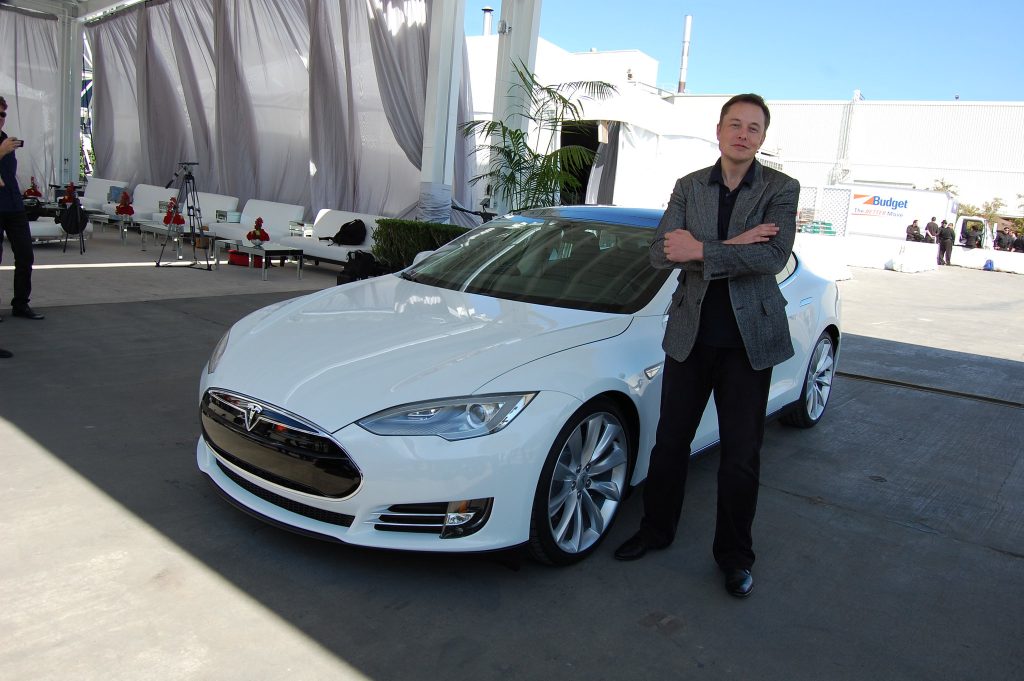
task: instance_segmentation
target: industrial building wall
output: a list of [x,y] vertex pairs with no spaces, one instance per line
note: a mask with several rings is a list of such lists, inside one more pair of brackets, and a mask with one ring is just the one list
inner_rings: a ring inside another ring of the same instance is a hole
[[[979,205],[998,196],[1005,202],[1004,215],[1024,215],[1017,193],[1024,193],[1024,102],[904,101],[832,100],[768,100],[772,118],[763,151],[781,158],[784,170],[806,186],[821,187],[839,183],[889,184],[930,190],[938,179],[955,185],[959,201]],[[617,120],[664,135],[688,136],[714,140],[720,109],[730,95],[676,94],[644,90],[621,83],[621,77],[635,56],[628,52],[588,55],[590,67],[598,63],[608,71],[583,70],[579,58],[541,39],[538,49],[537,70],[543,81],[554,82],[600,77],[620,84],[619,101],[587,105],[593,117]],[[493,95],[494,56],[481,50],[484,42],[495,37],[468,38],[475,104],[486,118]],[[479,58],[474,58],[474,48],[480,49]],[[638,172],[625,167],[620,172]]]
[[849,145],[850,173],[848,180],[901,182],[928,189],[940,177],[957,186],[959,200],[978,205],[995,197],[1003,198],[1009,212],[1022,215],[1016,195],[1024,192],[1024,102],[857,102],[853,107],[854,112]]
[[[804,101],[769,101],[772,119],[764,149],[781,155],[785,171],[807,185],[820,186],[841,182],[888,183],[929,190],[939,178],[956,186],[959,200],[977,205],[999,196],[1005,203],[1007,215],[1024,215],[1016,195],[1024,192],[1024,102]],[[674,98],[682,120],[697,127],[700,118],[717,118],[717,110],[728,97],[684,96]]]
[[[773,116],[763,150],[782,156],[785,171],[807,185],[822,186],[838,182],[888,183],[929,190],[939,178],[956,186],[959,200],[977,205],[999,196],[1005,203],[1007,215],[1024,215],[1016,195],[1024,192],[1024,102],[818,101],[767,100]],[[694,134],[711,129],[707,121],[717,122],[718,112],[729,96],[679,95],[672,97],[681,123]]]

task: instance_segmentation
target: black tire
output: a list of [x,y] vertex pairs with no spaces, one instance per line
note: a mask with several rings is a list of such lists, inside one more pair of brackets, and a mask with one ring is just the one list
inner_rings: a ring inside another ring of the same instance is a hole
[[835,344],[831,335],[826,331],[819,336],[811,353],[799,400],[793,404],[791,410],[780,420],[786,425],[802,428],[810,428],[816,425],[824,415],[830,395],[835,371]]
[[581,560],[594,551],[609,532],[628,489],[634,446],[629,424],[618,407],[609,399],[596,399],[577,410],[562,428],[551,447],[536,488],[531,521],[529,548],[532,556],[541,562],[554,565],[568,565]]

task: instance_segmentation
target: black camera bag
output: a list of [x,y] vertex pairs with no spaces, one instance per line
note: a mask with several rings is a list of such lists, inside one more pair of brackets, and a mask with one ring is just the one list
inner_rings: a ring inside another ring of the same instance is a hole
[[354,250],[347,253],[347,261],[341,265],[341,269],[337,276],[337,284],[339,285],[376,276],[383,274],[383,269],[380,264],[371,253],[360,250]]
[[366,238],[366,228],[365,224],[362,220],[357,218],[343,224],[335,235],[331,237],[319,237],[323,241],[330,241],[332,244],[342,246],[355,246],[362,245]]

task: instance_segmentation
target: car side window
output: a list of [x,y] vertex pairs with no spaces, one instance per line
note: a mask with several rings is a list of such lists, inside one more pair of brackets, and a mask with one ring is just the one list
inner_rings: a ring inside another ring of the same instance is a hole
[[797,260],[795,255],[792,252],[784,268],[776,274],[777,283],[780,285],[790,277],[793,275],[797,268]]

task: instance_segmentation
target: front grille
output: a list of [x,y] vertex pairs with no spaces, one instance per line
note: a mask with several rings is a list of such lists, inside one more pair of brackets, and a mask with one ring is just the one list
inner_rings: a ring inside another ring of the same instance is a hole
[[361,482],[361,474],[346,452],[332,439],[313,426],[288,413],[243,396],[218,390],[207,390],[201,404],[201,421],[204,438],[220,457],[242,470],[286,488],[313,495],[334,499],[348,497],[357,490]]
[[239,486],[254,495],[279,507],[294,513],[322,522],[346,527],[350,527],[355,516],[328,511],[300,503],[281,496],[256,485],[242,477],[224,465],[218,459],[217,464],[221,471]]
[[395,504],[378,513],[376,517],[369,522],[374,522],[374,529],[382,531],[416,533],[427,533],[440,535],[444,528],[448,502],[408,504]]

